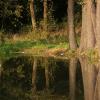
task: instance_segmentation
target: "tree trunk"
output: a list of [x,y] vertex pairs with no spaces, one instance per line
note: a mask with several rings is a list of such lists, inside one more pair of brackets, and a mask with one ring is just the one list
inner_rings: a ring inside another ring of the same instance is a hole
[[82,5],[82,29],[81,33],[80,46],[80,51],[83,51],[85,49],[86,45],[86,40],[84,39],[87,39],[86,34],[86,25],[85,27],[86,21],[86,9],[87,11],[86,6],[85,4],[83,7]]
[[87,31],[86,35],[87,33],[87,48],[91,49],[92,48],[95,46],[95,34],[93,29],[94,27],[93,28],[92,18],[91,17],[93,16],[91,16],[93,5],[93,0],[86,0],[86,3],[87,9],[86,13],[87,17],[86,15],[87,19],[86,21],[87,27],[86,25]]
[[95,45],[95,9],[94,4],[92,0],[84,0],[84,4],[85,3],[82,8],[82,29],[81,36],[80,47],[80,51],[83,51],[88,49],[92,49]]
[[76,58],[72,58],[70,61],[69,70],[69,84],[70,96],[70,100],[75,100],[75,96],[76,82],[76,71],[77,63],[77,59]]
[[34,94],[36,90],[36,84],[37,72],[37,58],[34,58],[33,66],[32,79],[32,84],[33,88],[32,86],[33,90],[32,88]]
[[35,9],[34,4],[34,0],[30,0],[30,9],[31,17],[32,25],[32,29],[35,30],[36,29],[36,25],[35,14]]
[[100,18],[100,0],[96,0],[97,4],[96,7],[97,5],[96,12],[96,48],[97,46],[99,53],[99,57],[100,55],[100,20],[99,22]]
[[45,31],[47,31],[47,26],[48,14],[47,9],[48,11],[47,4],[47,0],[44,0],[43,4],[44,8],[44,15],[43,13],[44,21],[44,25],[43,26]]
[[76,39],[75,35],[74,24],[74,10],[73,12],[74,8],[74,0],[68,0],[68,27],[69,35],[69,39],[70,49],[71,49],[75,50],[77,47]]

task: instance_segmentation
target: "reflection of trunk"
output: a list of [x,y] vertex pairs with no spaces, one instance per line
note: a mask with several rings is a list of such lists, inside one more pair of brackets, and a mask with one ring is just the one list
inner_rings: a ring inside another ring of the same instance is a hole
[[85,100],[93,100],[94,94],[95,81],[96,77],[95,66],[91,64],[90,65],[88,61],[85,57],[85,59],[80,58],[80,60],[82,71],[83,78],[84,92],[84,96]]
[[68,26],[69,30],[68,28],[69,32],[69,40],[70,48],[75,50],[77,48],[76,39],[75,41],[75,36],[74,23],[74,7],[73,9],[74,4],[74,0],[68,0]]
[[35,15],[34,6],[34,0],[30,0],[30,10],[32,23],[32,29],[34,30],[36,27]]
[[70,90],[69,88],[70,92],[70,100],[75,100],[75,94],[76,80],[76,71],[77,63],[77,59],[76,58],[72,58],[70,61],[69,72],[69,83],[70,87],[69,85]]
[[2,59],[0,59],[0,82],[1,84],[1,80],[3,71],[2,63]]
[[[97,68],[98,74],[97,73],[96,83],[94,95],[94,100],[100,100],[100,68]],[[100,67],[100,64],[99,65]]]
[[97,88],[98,86],[97,90],[98,96],[97,94],[98,98],[98,99],[95,100],[100,100],[100,67],[99,69],[98,77],[97,80],[98,78],[97,83]]
[[2,69],[1,62],[0,65],[0,76],[1,78]]
[[0,58],[0,76],[1,78],[2,70],[2,62]]
[[33,92],[37,91],[36,90],[36,83],[37,71],[37,58],[34,58],[33,69],[32,76],[32,80]]
[[50,81],[49,78],[49,68],[48,63],[48,59],[44,58],[45,60],[45,74],[46,86],[46,90],[50,89],[49,88],[50,83],[48,82]]
[[47,0],[44,0],[44,26],[43,26],[45,31],[47,31]]

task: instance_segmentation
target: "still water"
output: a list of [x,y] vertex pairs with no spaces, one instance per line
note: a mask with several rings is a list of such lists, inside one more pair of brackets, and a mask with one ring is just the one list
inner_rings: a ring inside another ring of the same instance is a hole
[[[0,100],[91,100],[92,94],[93,89],[91,83],[95,84],[95,80],[93,81],[94,78],[92,76],[94,72],[93,73],[92,67],[93,69],[92,64],[89,64],[89,62],[87,62],[81,59],[80,62],[78,58],[73,58],[69,60],[49,58],[40,57],[22,56],[11,57],[6,59],[4,59],[0,58]],[[89,91],[88,92],[88,87],[91,90]],[[91,77],[88,77],[88,75],[90,76],[91,74]],[[81,67],[81,63],[83,63],[82,65]],[[98,100],[100,99],[96,99],[94,100]],[[93,71],[97,72],[96,70]],[[89,71],[88,69],[89,67]]]

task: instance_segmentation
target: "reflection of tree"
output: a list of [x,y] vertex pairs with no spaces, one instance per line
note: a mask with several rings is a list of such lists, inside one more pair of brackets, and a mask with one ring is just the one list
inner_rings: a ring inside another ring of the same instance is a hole
[[1,78],[2,70],[2,60],[0,58],[0,76]]
[[[97,74],[96,68],[94,64],[89,63],[88,59],[86,58],[80,58],[80,60],[82,71],[83,78],[84,92],[84,96],[85,100],[100,100],[100,99],[94,99],[95,97],[94,98],[95,91],[96,83],[99,82],[99,81],[96,82],[96,79],[98,75]],[[95,93],[98,94],[99,92]],[[100,89],[96,89],[99,90],[100,91]],[[100,78],[98,79],[100,80]]]
[[37,72],[37,58],[34,58],[33,66],[32,79],[33,92],[33,94],[36,90],[36,84]]
[[44,64],[45,62],[45,76],[46,84],[45,82],[46,86],[46,90],[50,89],[49,88],[50,83],[49,80],[50,82],[49,77],[49,72],[48,59],[46,58],[44,58],[45,60]]
[[96,78],[96,82],[94,94],[94,100],[100,100],[100,67],[99,68],[100,65],[100,64],[98,64],[99,66],[96,66],[97,68],[98,73]]
[[75,58],[73,58],[71,59],[70,60],[69,73],[69,83],[70,87],[69,85],[70,95],[70,100],[75,100],[75,95],[76,81],[76,71],[77,63],[77,59]]

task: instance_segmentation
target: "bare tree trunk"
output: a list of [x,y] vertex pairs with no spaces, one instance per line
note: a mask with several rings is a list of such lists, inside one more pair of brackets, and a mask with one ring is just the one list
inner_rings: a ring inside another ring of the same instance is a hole
[[36,25],[35,14],[34,1],[35,0],[30,0],[30,9],[31,17],[32,25],[32,29],[35,30],[36,29]]
[[70,96],[70,100],[75,100],[75,96],[76,82],[76,72],[77,62],[77,58],[73,58],[70,60],[69,71],[69,84]]
[[95,45],[95,9],[94,4],[92,0],[84,0],[84,4],[82,10],[82,29],[81,36],[80,47],[80,51],[83,51],[88,49],[92,49]]
[[36,90],[36,84],[37,72],[37,58],[34,58],[33,66],[32,79],[32,84],[33,88],[32,89],[34,94]]
[[49,76],[49,68],[48,63],[48,59],[44,58],[45,60],[45,75],[46,85],[46,89],[48,92],[50,83]]
[[74,51],[77,47],[76,39],[75,35],[74,24],[74,10],[73,12],[74,8],[74,0],[68,0],[68,27],[69,35],[69,39],[70,49],[74,49]]
[[86,45],[86,40],[84,39],[87,39],[86,34],[86,25],[85,27],[86,19],[86,9],[87,11],[86,6],[85,4],[83,7],[82,5],[82,29],[81,34],[80,47],[80,51],[83,51],[85,49]]
[[89,48],[89,49],[94,47],[95,45],[95,34],[93,28],[94,28],[93,25],[91,16],[93,5],[93,0],[86,0],[86,4],[87,8],[86,14],[88,16],[86,16],[87,18],[86,22],[87,26],[86,25],[87,31],[86,35],[87,33],[87,48]]
[[[100,20],[99,22],[100,18],[100,0],[96,0],[96,36],[95,34],[96,40],[96,49],[97,47],[99,54],[99,58],[100,56]],[[96,83],[94,96],[94,100],[100,100],[100,62],[97,67],[98,75],[97,76]]]
[[44,5],[44,16],[43,14],[44,20],[44,26],[43,26],[45,31],[47,31],[47,23],[48,17],[48,13],[47,9],[48,11],[47,4],[47,0],[44,0],[43,7]]
[[100,55],[100,20],[99,22],[100,18],[100,0],[96,0],[97,4],[96,7],[97,5],[96,12],[96,45],[98,49],[99,53],[99,57]]

